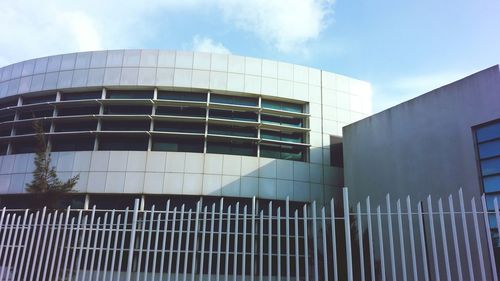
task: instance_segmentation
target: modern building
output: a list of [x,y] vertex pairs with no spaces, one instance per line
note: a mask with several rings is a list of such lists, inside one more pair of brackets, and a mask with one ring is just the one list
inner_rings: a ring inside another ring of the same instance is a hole
[[487,194],[488,207],[493,208],[492,201],[500,189],[500,71],[498,64],[450,84],[439,88],[357,122],[344,127],[344,161],[345,183],[350,189],[351,199],[360,200],[369,195],[375,202],[383,202],[385,195],[389,193],[395,198],[403,198],[410,194],[417,201],[425,200],[430,193],[434,198],[446,199],[449,194],[454,194],[462,187],[465,198],[480,197],[483,193]]
[[[370,85],[362,81],[312,68],[275,61],[230,55],[152,50],[111,50],[59,55],[29,60],[0,68],[0,194],[25,194],[25,184],[32,180],[34,141],[33,120],[39,120],[43,123],[52,153],[53,162],[61,179],[80,174],[76,190],[81,202],[87,193],[87,204],[105,207],[107,203],[129,205],[137,195],[149,197],[183,195],[177,200],[207,196],[283,200],[287,198],[296,202],[327,201],[343,183],[342,165],[331,159],[330,140],[341,137],[342,126],[370,115]],[[16,197],[3,196],[4,204],[19,202]]]

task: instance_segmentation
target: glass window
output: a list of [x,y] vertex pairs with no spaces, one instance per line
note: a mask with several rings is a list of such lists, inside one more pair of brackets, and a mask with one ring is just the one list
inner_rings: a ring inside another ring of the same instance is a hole
[[484,176],[500,173],[500,157],[495,158],[481,161],[481,165],[482,175]]
[[96,129],[97,124],[97,120],[83,120],[85,121],[71,122],[61,122],[55,123],[55,132],[62,132],[81,131],[95,131]]
[[62,93],[61,97],[61,101],[83,100],[97,99],[101,99],[102,97],[102,91],[95,91],[93,92],[84,92],[66,93]]
[[500,138],[500,122],[494,124],[479,128],[476,130],[477,140],[479,142],[481,142],[494,139],[496,138]]
[[32,119],[34,118],[51,117],[53,116],[53,110],[51,109],[44,109],[46,110],[42,110],[24,111],[20,112],[19,116],[19,120]]
[[226,119],[242,121],[249,121],[256,122],[258,119],[257,113],[253,112],[233,111],[223,110],[211,109],[209,112],[211,118],[215,118]]
[[53,138],[52,138],[51,142],[52,146],[52,151],[56,152],[59,151],[92,151],[94,148],[94,136],[58,136]]
[[206,110],[205,108],[193,107],[167,107],[161,106],[156,108],[156,110],[155,114],[158,115],[177,116],[198,117],[206,117]]
[[257,98],[253,98],[236,96],[229,95],[211,94],[210,98],[210,102],[217,103],[228,104],[246,106],[257,106],[258,104],[258,100]]
[[125,150],[146,151],[148,147],[148,136],[131,136],[129,135],[125,137],[121,136],[101,136],[99,139],[99,150]]
[[69,116],[88,115],[92,115],[99,114],[99,106],[87,106],[85,107],[68,107],[58,108],[57,116]]
[[97,195],[93,194],[89,196],[89,206],[94,206],[95,205],[97,209],[103,209],[110,210],[114,209],[119,210],[124,210],[128,207],[130,209],[134,209],[135,199],[140,199],[140,196],[134,195],[125,195],[119,194],[107,195]]
[[10,136],[11,134],[11,126],[9,126],[7,127],[1,128],[0,131],[0,136]]
[[8,143],[0,143],[0,155],[6,155],[8,146]]
[[300,161],[305,161],[305,152],[307,148],[298,147],[285,145],[260,145],[260,156],[262,157],[282,159]]
[[4,113],[0,113],[0,122],[4,122],[13,121],[14,119],[14,113],[12,112],[2,112]]
[[[19,135],[34,134],[35,132],[34,127],[33,129],[33,124],[29,123],[28,124],[24,124],[18,125],[15,126],[15,135]],[[44,122],[43,125],[44,132],[49,132],[50,130],[51,125],[50,122]]]
[[56,97],[55,93],[50,95],[46,95],[33,97],[23,97],[23,101],[22,104],[25,105],[41,103],[47,102],[51,102],[55,101]]
[[490,210],[494,210],[494,199],[497,198],[497,202],[499,207],[500,207],[500,194],[490,194],[486,195],[486,201],[487,209]]
[[111,91],[107,91],[106,95],[108,99],[153,99],[154,92],[152,91],[125,91],[121,90],[121,91],[117,90],[113,90]]
[[221,135],[238,136],[245,137],[257,137],[257,129],[255,128],[249,127],[231,126],[213,125],[209,125],[208,129],[208,133],[210,134]]
[[303,122],[302,118],[285,117],[281,116],[267,115],[263,114],[261,117],[262,123],[275,124],[288,126],[299,127],[303,127]]
[[35,138],[28,138],[30,139],[16,140],[15,140],[11,142],[12,150],[12,154],[31,153],[35,152],[36,148],[36,143]]
[[262,108],[287,111],[301,113],[303,112],[303,106],[302,104],[298,104],[286,102],[277,101],[265,100],[263,98],[262,103]]
[[154,136],[152,140],[152,151],[165,151],[188,152],[197,152],[202,153],[204,149],[204,142],[202,138],[186,138],[164,137],[158,137]]
[[103,120],[101,126],[101,130],[106,131],[149,131],[150,129],[150,121],[148,120]]
[[152,112],[152,107],[150,106],[141,106],[133,105],[135,106],[123,105],[109,105],[104,107],[104,114],[115,115],[150,115]]
[[257,145],[251,143],[229,142],[221,142],[207,141],[207,153],[226,154],[236,155],[257,156]]
[[483,184],[485,192],[500,192],[500,175],[496,175],[494,176],[488,176],[483,178]]
[[500,140],[495,140],[497,141],[492,141],[483,143],[478,145],[479,150],[479,154],[481,159],[500,155]]
[[154,126],[154,131],[173,132],[198,133],[204,133],[205,131],[205,123],[196,123],[174,122],[169,122],[155,121]]
[[157,96],[158,99],[168,100],[185,101],[206,102],[207,100],[207,93],[187,92],[182,92],[162,91],[158,91]]
[[16,97],[15,99],[11,99],[2,101],[0,104],[0,109],[3,108],[17,106],[18,102],[18,100]]
[[331,142],[330,149],[330,165],[334,167],[338,167],[343,168],[343,148],[342,139],[338,137],[336,137],[330,136],[330,144]]
[[288,133],[276,131],[261,130],[261,139],[274,140],[288,142],[302,143],[303,141],[303,134],[301,133]]

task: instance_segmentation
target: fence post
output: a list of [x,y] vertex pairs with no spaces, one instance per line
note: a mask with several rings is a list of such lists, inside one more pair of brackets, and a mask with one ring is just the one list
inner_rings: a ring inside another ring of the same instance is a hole
[[[126,281],[130,281],[131,280],[131,276],[133,259],[133,255],[135,239],[136,230],[136,226],[138,218],[139,203],[139,199],[135,199],[134,206],[132,222],[131,235],[130,239],[129,252],[127,264]],[[126,220],[124,223],[125,223],[126,226]]]
[[346,249],[347,269],[348,281],[352,281],[353,279],[353,272],[352,257],[351,242],[350,227],[349,210],[348,191],[347,187],[343,187],[343,200],[344,216],[346,244]]

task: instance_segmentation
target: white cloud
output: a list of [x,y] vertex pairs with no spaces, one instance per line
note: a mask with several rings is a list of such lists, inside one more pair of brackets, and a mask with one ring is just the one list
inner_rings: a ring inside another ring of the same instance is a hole
[[207,37],[202,37],[198,35],[195,35],[193,39],[193,50],[196,51],[201,52],[216,53],[225,54],[229,54],[231,53],[222,43],[218,42],[214,42],[211,38]]
[[290,52],[300,50],[304,50],[304,44],[317,38],[321,32],[327,25],[333,12],[333,0],[274,0],[272,1],[266,0],[244,1],[232,0],[219,0],[218,2],[226,20],[233,23],[238,27],[246,31],[254,33],[260,38],[276,47],[279,50],[283,52]]

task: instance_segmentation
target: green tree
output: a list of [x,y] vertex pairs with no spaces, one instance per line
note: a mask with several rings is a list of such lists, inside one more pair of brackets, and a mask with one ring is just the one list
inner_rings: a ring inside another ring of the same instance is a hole
[[50,195],[58,195],[72,191],[79,179],[79,174],[73,177],[64,182],[59,179],[55,170],[55,167],[51,165],[51,154],[48,148],[45,138],[45,134],[41,122],[37,120],[32,123],[36,134],[36,153],[34,161],[35,169],[33,172],[33,179],[31,182],[26,184],[26,190],[31,193],[34,193]]

